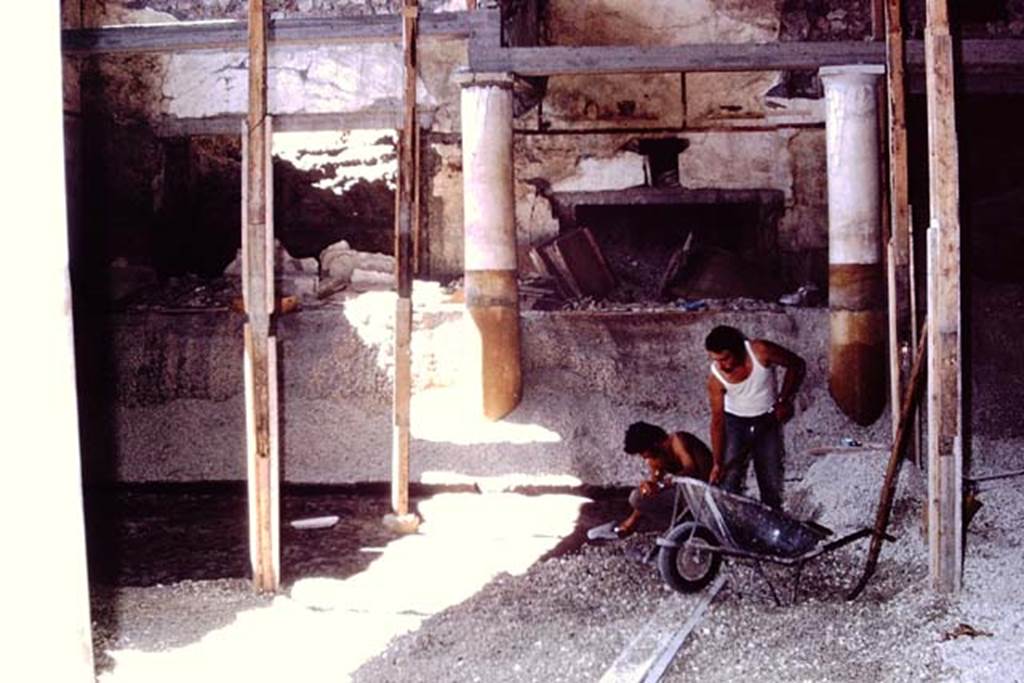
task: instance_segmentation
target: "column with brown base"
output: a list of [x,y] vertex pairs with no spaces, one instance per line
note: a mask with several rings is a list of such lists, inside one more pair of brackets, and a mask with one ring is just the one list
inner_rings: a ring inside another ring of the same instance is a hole
[[472,338],[473,357],[468,360],[473,391],[485,418],[496,420],[506,415],[518,405],[522,393],[513,184],[512,123],[512,77],[508,74],[466,74],[458,76],[462,87],[461,103],[464,201],[464,257],[467,322]]
[[885,305],[885,281],[881,258],[880,173],[877,116],[877,83],[884,71],[880,66],[823,67],[820,72],[826,95],[826,114],[829,235],[829,290],[830,320],[829,385],[832,396],[843,412],[859,424],[867,425],[876,421],[885,408],[887,395],[887,317]]

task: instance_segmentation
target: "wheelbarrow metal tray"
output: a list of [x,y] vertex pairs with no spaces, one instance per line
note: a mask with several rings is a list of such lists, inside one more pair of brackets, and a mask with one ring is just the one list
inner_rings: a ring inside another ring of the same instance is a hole
[[813,551],[817,544],[832,533],[825,528],[803,522],[753,499],[726,491],[691,478],[680,478],[675,480],[695,520],[715,533],[727,553],[756,556],[763,555],[797,559]]
[[[721,546],[710,545],[698,539],[693,539],[678,543],[662,538],[655,540],[658,547],[670,547],[685,546],[699,551],[714,552],[727,556],[758,561],[766,561],[785,566],[799,566],[821,555],[871,535],[873,531],[868,528],[863,528],[842,537],[830,543],[817,546],[800,555],[792,557],[784,557],[745,550],[738,548],[729,548]],[[886,539],[892,541],[897,540],[886,534]]]

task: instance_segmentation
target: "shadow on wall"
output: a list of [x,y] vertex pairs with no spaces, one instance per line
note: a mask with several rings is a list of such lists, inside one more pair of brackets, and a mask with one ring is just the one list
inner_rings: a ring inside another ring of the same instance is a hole
[[[94,284],[108,279],[107,267],[116,259],[128,266],[151,269],[154,278],[192,274],[207,278],[219,275],[235,256],[241,241],[241,142],[236,136],[201,136],[186,138],[157,138],[149,127],[140,124],[122,125],[95,116],[87,121],[83,147],[83,218],[81,231],[71,236],[75,264],[84,279]],[[386,136],[348,138],[343,135],[315,154],[328,158],[318,164],[307,161],[313,152],[288,148],[289,158],[274,156],[275,235],[294,257],[317,256],[323,248],[344,238],[356,250],[384,253],[393,252],[394,190],[390,170],[393,166],[393,140]],[[103,288],[94,286],[95,292],[85,292],[102,308]]]

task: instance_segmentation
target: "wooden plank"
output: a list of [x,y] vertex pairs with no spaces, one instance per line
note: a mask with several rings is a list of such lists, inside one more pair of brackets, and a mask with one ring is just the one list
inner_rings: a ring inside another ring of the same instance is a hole
[[878,504],[872,538],[864,571],[858,583],[846,597],[851,601],[861,593],[876,569],[878,559],[888,524],[895,496],[896,486],[909,435],[913,433],[915,411],[924,365],[924,357],[926,353],[926,345],[923,336],[921,342],[917,348],[907,388],[901,403],[896,430]]
[[657,683],[663,676],[685,640],[703,617],[705,612],[727,581],[725,575],[720,575],[702,597],[700,602],[658,657],[644,678],[644,683]]
[[961,530],[962,438],[960,279],[960,239],[958,146],[955,123],[954,76],[954,47],[950,33],[946,0],[927,0],[926,40],[930,210],[928,291],[929,397],[928,415],[929,511],[930,578],[933,589],[942,593],[958,593],[961,585],[962,544]]
[[891,249],[887,265],[887,274],[889,314],[891,401],[894,438],[898,416],[898,405],[903,381],[900,351],[913,334],[909,308],[909,178],[906,121],[903,32],[900,0],[875,0],[877,8],[883,2],[886,46],[888,145],[888,191],[890,238]]
[[636,683],[659,680],[689,634],[702,618],[708,607],[726,582],[725,576],[721,574],[703,594],[681,627],[676,628],[678,602],[683,596],[675,595],[665,600],[656,612],[647,622],[645,626],[628,644],[599,680],[603,683]]
[[249,6],[249,108],[243,145],[243,299],[247,320],[244,330],[245,342],[245,366],[250,555],[254,589],[265,592],[277,591],[279,584],[279,563],[277,498],[276,375],[271,374],[276,367],[270,323],[274,305],[271,142],[272,138],[271,121],[266,108],[266,45],[265,12],[262,0],[251,0]]
[[[695,44],[671,46],[598,46],[495,47],[491,49],[470,49],[469,69],[478,72],[512,72],[522,76],[748,71],[771,70],[816,70],[822,66],[856,64],[884,64],[886,45],[880,42],[837,41],[833,42],[812,42],[713,44]],[[965,68],[983,73],[987,71],[1016,72],[1024,60],[1024,41],[1008,39],[992,40],[973,39],[961,41],[961,62]],[[905,51],[907,64],[920,70],[925,64],[923,42],[908,40]]]
[[907,266],[909,255],[909,182],[906,119],[906,98],[903,31],[901,15],[901,0],[885,0],[886,18],[886,65],[888,98],[890,191],[891,225],[897,266],[903,268]]
[[[248,46],[246,21],[227,20],[120,26],[88,29],[70,29],[62,32],[62,48],[66,54],[129,52],[173,52],[214,49],[243,49]],[[267,39],[272,46],[297,45],[322,45],[367,42],[399,42],[402,38],[402,18],[400,14],[353,17],[283,18],[268,22]],[[470,35],[471,25],[466,12],[426,13],[420,22],[419,34],[435,39],[465,39]]]
[[393,430],[391,498],[393,511],[397,516],[408,515],[408,479],[409,463],[411,384],[412,284],[414,263],[413,246],[414,225],[419,222],[416,201],[418,177],[416,146],[418,129],[416,115],[417,55],[417,33],[419,14],[417,0],[403,0],[403,29],[404,85],[403,89],[404,117],[399,150],[399,159],[395,245],[395,261],[397,292],[395,327],[395,373],[393,393]]
[[[374,108],[353,112],[286,114],[274,116],[274,129],[279,132],[300,132],[375,129],[401,129],[404,121],[404,109],[401,101],[396,97],[393,102],[381,101],[374,102]],[[166,116],[155,121],[152,128],[158,137],[179,137],[209,135],[237,135],[240,123],[247,117],[243,114],[182,118]],[[435,112],[433,108],[417,107],[418,125],[422,128],[432,128]]]
[[583,227],[557,237],[545,246],[552,252],[557,253],[560,261],[568,268],[573,280],[583,295],[602,297],[617,285],[617,280],[609,268],[606,260],[589,228]]
[[869,43],[849,42],[737,44],[728,45],[696,44],[673,46],[622,46],[576,47],[559,46],[502,48],[493,50],[470,52],[470,69],[479,72],[512,72],[522,76],[659,73],[684,72],[777,70],[788,69],[816,69],[825,64],[879,63],[883,60],[881,46]]
[[893,238],[887,240],[886,257],[886,279],[889,369],[890,387],[891,427],[894,442],[897,438],[899,423],[899,399],[901,395],[902,380],[900,356],[900,339],[898,321],[898,311],[897,278],[895,260],[895,250]]
[[[919,340],[918,333],[917,282],[915,260],[915,255],[913,221],[913,214],[912,207],[908,207],[909,227],[908,241],[909,245],[908,272],[909,298],[909,313],[911,328],[910,348],[917,348]],[[924,465],[923,449],[921,447],[922,423],[922,410],[915,414],[913,422],[913,431],[910,449],[910,456],[918,467],[923,469]]]
[[593,191],[559,192],[552,194],[553,200],[563,207],[573,208],[584,205],[596,206],[603,205],[656,205],[699,204],[703,205],[781,203],[784,197],[781,191],[773,190],[714,189],[660,188],[646,187],[611,191]]
[[886,33],[885,12],[884,4],[888,0],[871,0],[871,15],[872,39],[877,41],[883,39]]

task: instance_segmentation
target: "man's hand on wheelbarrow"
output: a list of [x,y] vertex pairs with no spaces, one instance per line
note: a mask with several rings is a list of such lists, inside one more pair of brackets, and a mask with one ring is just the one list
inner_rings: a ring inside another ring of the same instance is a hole
[[792,398],[788,398],[780,396],[773,405],[773,415],[779,424],[783,424],[793,417],[795,411]]
[[669,473],[661,473],[654,478],[642,481],[639,486],[640,493],[644,496],[652,496],[658,494],[659,492],[672,485],[673,476]]
[[724,468],[717,463],[713,463],[709,476],[708,482],[713,485],[718,485],[724,474]]

